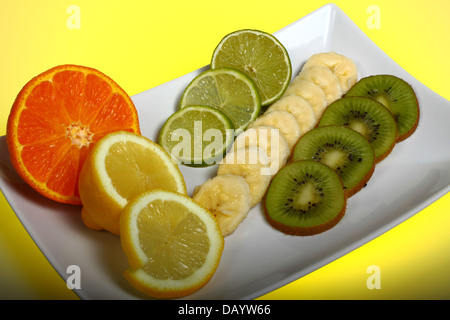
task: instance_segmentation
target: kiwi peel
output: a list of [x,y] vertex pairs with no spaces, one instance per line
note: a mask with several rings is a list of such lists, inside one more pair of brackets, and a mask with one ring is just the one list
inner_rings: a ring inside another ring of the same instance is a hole
[[375,155],[375,162],[377,163],[384,159],[393,149],[396,143],[397,133],[397,124],[393,115],[385,106],[375,100],[363,97],[346,97],[336,101],[327,107],[318,124],[319,127],[333,125],[340,125],[357,131],[365,137],[373,146]]
[[371,98],[383,104],[393,114],[398,126],[397,142],[403,141],[414,133],[419,123],[420,113],[417,97],[412,87],[404,80],[393,75],[386,75],[373,75],[360,79],[347,93],[345,97],[357,96]]
[[275,175],[268,189],[263,203],[266,219],[273,227],[287,234],[301,236],[309,236],[321,233],[333,227],[341,220],[345,213],[347,200],[342,181],[337,173],[328,166],[313,160],[303,160],[288,164]]
[[357,131],[341,126],[331,125],[329,126],[317,127],[301,137],[294,149],[292,159],[293,161],[308,160],[313,160],[321,162],[327,165],[337,172],[342,179],[347,198],[349,198],[361,190],[367,183],[373,174],[375,166],[375,156],[372,144]]

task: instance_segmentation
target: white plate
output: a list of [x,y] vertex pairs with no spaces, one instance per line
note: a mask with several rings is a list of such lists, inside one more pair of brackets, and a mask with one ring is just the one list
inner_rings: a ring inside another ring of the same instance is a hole
[[[270,227],[265,220],[260,206],[255,207],[234,234],[226,238],[225,247],[219,267],[210,283],[187,299],[252,299],[278,288],[319,268],[371,240],[412,216],[448,192],[450,188],[450,129],[448,122],[450,115],[450,103],[427,88],[402,69],[383,52],[335,5],[329,4],[275,33],[277,37],[286,47],[291,57],[294,75],[298,73],[302,64],[314,53],[326,51],[336,51],[353,59],[356,63],[361,77],[385,73],[396,75],[410,83],[416,91],[421,109],[421,117],[417,131],[407,140],[397,145],[387,159],[379,164],[367,187],[349,200],[346,214],[339,224],[327,232],[311,237],[296,237],[286,235]],[[5,140],[0,137],[0,185],[2,192],[28,232],[53,266],[64,279],[68,278],[67,267],[75,264],[81,268],[81,289],[74,290],[83,299],[130,299],[147,298],[130,286],[122,275],[128,264],[121,248],[119,238],[106,232],[95,232],[85,228],[80,219],[80,208],[56,203],[42,197],[27,186],[17,175],[11,166]],[[132,97],[139,112],[142,134],[154,140],[166,118],[176,110],[176,106],[182,92],[193,77],[209,67],[206,67]],[[195,185],[202,183],[215,174],[216,167],[197,169],[181,166],[190,195]]]

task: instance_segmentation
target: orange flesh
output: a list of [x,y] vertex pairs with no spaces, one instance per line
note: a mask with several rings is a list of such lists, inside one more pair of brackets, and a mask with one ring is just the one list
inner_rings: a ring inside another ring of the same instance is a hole
[[8,123],[7,138],[12,162],[21,177],[44,196],[60,202],[80,204],[78,189],[78,175],[90,147],[107,133],[120,130],[124,130],[140,133],[136,109],[128,96],[118,85],[106,76],[93,69],[77,66],[59,66],[46,72],[30,81],[19,94],[13,107]]

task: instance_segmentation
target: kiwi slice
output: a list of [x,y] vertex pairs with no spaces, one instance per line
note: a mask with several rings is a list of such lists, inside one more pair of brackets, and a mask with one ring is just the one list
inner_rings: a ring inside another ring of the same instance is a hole
[[275,228],[287,234],[304,236],[318,234],[331,228],[337,224],[344,215],[346,207],[346,198],[341,179],[334,170],[319,162],[311,160],[305,160],[288,164],[275,175],[268,189],[264,200],[265,216],[269,223]]
[[292,161],[309,160],[313,160],[321,162],[327,165],[338,173],[342,180],[347,197],[351,197],[363,188],[373,174],[375,165],[374,150],[370,142],[357,131],[341,126],[334,126],[329,126],[317,127],[303,135],[299,140],[294,148]]
[[373,146],[375,155],[375,162],[377,163],[384,159],[392,150],[395,145],[397,134],[397,124],[391,112],[380,103],[372,99],[361,97],[346,97],[336,101],[330,105],[328,107],[323,114],[317,126],[341,125],[357,131],[365,137]]
[[359,96],[371,98],[381,103],[391,111],[398,125],[398,129],[397,142],[402,141],[409,137],[416,129],[418,125],[420,114],[419,106],[416,95],[412,87],[404,80],[392,75],[375,75],[360,79],[349,91],[345,97],[355,96]]

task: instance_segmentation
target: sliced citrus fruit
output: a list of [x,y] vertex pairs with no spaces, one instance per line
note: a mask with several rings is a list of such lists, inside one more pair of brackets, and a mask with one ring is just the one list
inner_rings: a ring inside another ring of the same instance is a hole
[[221,69],[208,70],[203,72],[193,79],[186,88],[181,98],[180,104],[180,108],[195,105],[206,105],[220,110],[230,118],[235,128],[236,132],[241,132],[258,116],[261,109],[260,98],[258,90],[256,86],[252,80],[240,71],[228,68],[219,68]]
[[165,123],[160,132],[158,143],[171,155],[175,162],[184,164],[190,166],[206,166],[214,164],[222,159],[228,148],[232,144],[234,137],[234,126],[230,119],[221,111],[212,107],[202,106],[190,106],[179,110],[170,116]]
[[79,171],[88,151],[94,143],[110,131],[125,130],[140,133],[137,111],[132,101],[123,89],[109,77],[97,70],[87,67],[72,65],[62,65],[53,68],[31,79],[19,93],[12,107],[8,120],[6,137],[12,164],[23,179],[33,188],[46,197],[61,203],[80,204],[77,182]]
[[253,79],[260,93],[262,106],[267,106],[282,96],[291,81],[292,69],[290,58],[286,49],[275,36],[259,30],[243,29],[231,33],[227,35],[220,41],[213,54],[211,64],[212,69],[226,67],[240,70]]
[[130,200],[145,191],[160,188],[182,193],[187,193],[184,179],[178,167],[164,149],[156,143],[141,135],[125,131],[118,131],[106,135],[95,144],[89,153],[80,172],[79,183],[80,196],[83,204],[82,215],[83,221],[88,228],[99,230],[103,229],[115,234],[120,235],[119,219],[121,211]]
[[122,246],[131,267],[124,273],[129,282],[143,292],[153,297],[160,298],[173,298],[182,297],[193,293],[208,283],[214,274],[218,266],[224,246],[224,240],[217,222],[212,213],[188,196],[165,190],[153,190],[142,194],[131,201],[124,209],[120,217],[121,237]]

